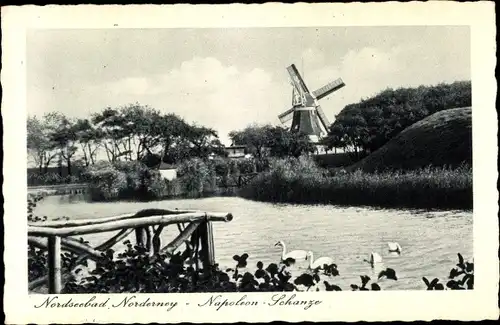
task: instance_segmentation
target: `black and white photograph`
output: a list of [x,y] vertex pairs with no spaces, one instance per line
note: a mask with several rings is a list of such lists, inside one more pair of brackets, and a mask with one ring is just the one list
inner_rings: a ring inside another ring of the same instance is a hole
[[[27,260],[27,272],[16,276],[27,278],[27,294],[38,301],[34,308],[77,307],[78,297],[90,294],[95,298],[81,300],[93,308],[105,303],[99,294],[125,294],[111,306],[175,308],[172,298],[147,294],[206,293],[195,305],[216,310],[240,306],[258,307],[264,301],[252,293],[270,293],[266,306],[294,306],[305,310],[314,308],[314,293],[337,291],[474,291],[477,244],[474,234],[476,202],[475,154],[473,116],[488,107],[477,107],[474,89],[481,87],[481,80],[474,79],[472,29],[469,25],[302,25],[292,26],[159,27],[27,28],[25,36],[25,142],[19,142],[19,152],[26,157],[21,183],[26,182],[27,220],[27,228],[27,257],[18,241],[17,259]],[[240,293],[232,300],[224,297],[225,293]]]

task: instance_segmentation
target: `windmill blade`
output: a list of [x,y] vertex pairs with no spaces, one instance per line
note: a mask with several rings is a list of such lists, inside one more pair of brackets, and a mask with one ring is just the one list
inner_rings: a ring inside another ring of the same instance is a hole
[[295,88],[302,94],[309,93],[309,91],[305,83],[301,77],[299,73],[294,64],[293,64],[287,68],[287,70],[291,78],[291,80]]
[[322,109],[320,105],[316,106],[316,110],[317,114],[327,133],[329,129],[330,123],[328,119]]
[[314,97],[319,100],[319,99],[323,98],[333,92],[345,86],[345,84],[341,78],[339,78],[334,81],[333,81],[313,92]]
[[278,114],[278,119],[279,117],[281,123],[283,123],[283,124],[292,119],[293,115],[292,113],[294,112],[294,108],[292,106],[292,108],[279,115]]

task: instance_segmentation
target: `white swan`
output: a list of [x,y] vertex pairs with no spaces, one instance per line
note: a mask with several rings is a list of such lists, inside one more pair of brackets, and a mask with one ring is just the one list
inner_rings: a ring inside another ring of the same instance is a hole
[[372,268],[374,268],[376,264],[382,262],[382,258],[379,254],[375,252],[371,252],[369,260],[364,259],[364,261],[369,263],[370,264]]
[[402,249],[398,242],[388,242],[389,252],[394,252],[400,254],[401,254]]
[[287,253],[286,250],[286,246],[284,242],[283,241],[279,241],[274,245],[277,246],[281,246],[282,248],[282,254],[281,258],[283,262],[284,261],[290,258],[294,259],[296,261],[302,260],[306,260],[307,258],[307,252],[303,250],[295,250]]
[[319,268],[322,269],[324,268],[324,265],[329,265],[334,264],[334,262],[332,258],[328,257],[321,257],[315,260],[314,259],[312,250],[307,253],[307,258],[309,261],[309,268],[314,270]]

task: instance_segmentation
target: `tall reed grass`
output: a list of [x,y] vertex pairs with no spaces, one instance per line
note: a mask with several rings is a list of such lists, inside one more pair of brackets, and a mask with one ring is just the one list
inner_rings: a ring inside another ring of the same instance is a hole
[[298,160],[289,158],[272,162],[270,171],[259,175],[240,192],[242,197],[262,201],[313,204],[359,205],[387,207],[399,207],[437,209],[472,209],[472,167],[464,166],[454,169],[443,167],[429,167],[414,171],[391,171],[375,173],[368,173],[360,171],[350,172],[339,171],[333,172],[317,167],[313,160],[307,157],[302,157]]

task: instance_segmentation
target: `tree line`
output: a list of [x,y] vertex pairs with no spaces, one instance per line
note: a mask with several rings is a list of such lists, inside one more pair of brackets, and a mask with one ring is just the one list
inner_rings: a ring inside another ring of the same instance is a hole
[[[27,150],[29,155],[41,174],[46,173],[51,164],[65,165],[68,169],[68,175],[71,175],[72,166],[76,163],[86,167],[93,165],[100,159],[105,158],[111,163],[122,161],[139,161],[150,167],[158,166],[162,161],[169,164],[177,164],[194,157],[204,159],[212,155],[225,156],[224,146],[220,141],[217,133],[214,129],[194,124],[190,124],[180,117],[171,113],[164,114],[153,108],[136,103],[116,108],[108,107],[97,113],[92,114],[89,118],[71,118],[59,112],[51,112],[41,116],[27,116]],[[230,137],[234,144],[247,146],[247,152],[253,154],[255,158],[261,159],[270,155],[279,157],[290,156],[298,157],[304,152],[314,151],[314,147],[308,141],[306,135],[293,133],[283,127],[250,125],[244,129],[230,132]]]
[[[68,172],[71,176],[71,167],[75,160],[87,167],[96,163],[99,152],[111,163],[119,161],[140,161],[149,166],[157,165],[162,161],[172,164],[193,157],[206,157],[212,153],[222,154],[225,148],[220,142],[216,131],[210,128],[194,124],[190,124],[175,114],[163,114],[156,109],[138,104],[132,104],[117,108],[108,107],[88,118],[71,118],[59,112],[47,113],[41,117],[29,116],[27,120],[27,152],[41,172],[47,171],[48,167],[57,160],[60,166],[63,162],[68,167]],[[76,158],[76,153],[80,153],[80,158]]]
[[459,81],[449,84],[439,84],[435,86],[421,86],[414,88],[387,89],[370,98],[362,100],[358,103],[347,105],[336,117],[335,121],[329,128],[328,136],[321,141],[330,149],[340,148],[357,154],[361,152],[367,154],[380,148],[392,138],[410,125],[430,115],[442,110],[461,107],[470,107],[472,102],[471,97],[471,81]]

